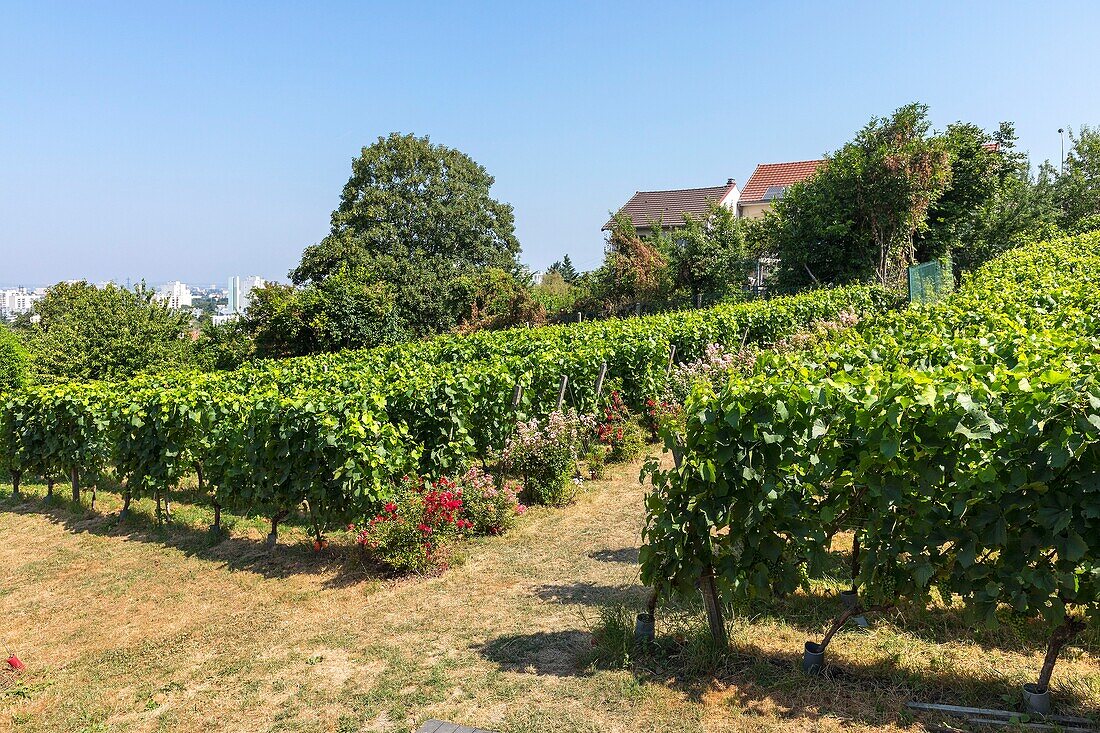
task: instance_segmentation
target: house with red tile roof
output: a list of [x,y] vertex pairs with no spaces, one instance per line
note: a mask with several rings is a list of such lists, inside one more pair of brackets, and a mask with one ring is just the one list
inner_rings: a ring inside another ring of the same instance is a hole
[[687,214],[698,220],[706,215],[710,206],[715,203],[735,211],[740,195],[736,182],[731,178],[723,185],[710,187],[651,191],[637,191],[603,227],[604,231],[610,230],[616,216],[623,215],[628,217],[640,235],[644,236],[652,232],[655,226],[666,231],[683,226]]
[[762,164],[758,165],[743,189],[737,207],[739,217],[753,219],[761,217],[771,206],[776,199],[780,198],[788,187],[812,176],[824,161],[820,160],[812,160],[782,163]]

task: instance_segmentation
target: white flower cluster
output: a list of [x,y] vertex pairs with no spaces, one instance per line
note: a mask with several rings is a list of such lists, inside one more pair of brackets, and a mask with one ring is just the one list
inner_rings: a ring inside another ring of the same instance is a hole
[[751,370],[757,355],[755,348],[745,348],[734,351],[726,348],[719,344],[710,344],[706,348],[703,356],[693,361],[675,365],[669,375],[666,398],[677,403],[683,403],[696,384],[703,382],[708,383],[716,390],[720,388],[728,378],[731,372],[741,372],[746,373]]
[[554,459],[574,461],[580,458],[584,443],[596,430],[596,422],[592,416],[580,414],[574,408],[551,412],[545,419],[534,418],[528,421],[519,423],[502,456],[508,464],[520,466],[530,462],[548,462]]

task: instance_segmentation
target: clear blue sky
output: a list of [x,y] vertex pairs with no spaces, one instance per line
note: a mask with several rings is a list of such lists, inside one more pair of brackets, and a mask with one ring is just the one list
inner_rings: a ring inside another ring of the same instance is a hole
[[524,262],[539,269],[567,252],[583,268],[599,264],[604,219],[637,189],[715,185],[733,177],[743,184],[757,162],[809,159],[840,146],[867,120],[915,99],[929,104],[937,127],[962,118],[993,129],[1000,120],[1013,120],[1033,162],[1059,159],[1059,126],[1100,123],[1100,3],[930,2],[563,3],[489,2],[436,3],[0,2],[0,284],[46,283],[69,278],[222,281],[232,273],[284,278],[305,246],[321,238],[359,148],[392,131],[415,132],[471,154],[495,176],[494,195],[514,206]]

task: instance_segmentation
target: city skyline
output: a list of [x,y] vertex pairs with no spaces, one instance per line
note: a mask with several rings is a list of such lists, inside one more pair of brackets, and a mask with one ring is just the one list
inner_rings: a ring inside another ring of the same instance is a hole
[[284,283],[289,282],[289,278],[265,278],[252,272],[246,276],[243,272],[221,278],[195,280],[191,281],[176,277],[155,281],[144,278],[115,277],[103,279],[77,278],[65,278],[32,283],[0,281],[0,290],[6,290],[22,288],[30,290],[38,288],[46,288],[61,282],[84,280],[94,285],[113,284],[120,287],[133,287],[144,280],[146,286],[154,290],[177,281],[193,289],[214,290],[227,290],[227,277],[261,277],[266,283]]

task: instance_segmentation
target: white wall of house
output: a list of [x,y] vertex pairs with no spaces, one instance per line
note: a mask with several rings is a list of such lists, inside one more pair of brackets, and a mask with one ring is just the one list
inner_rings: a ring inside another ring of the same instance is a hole
[[740,217],[747,219],[757,219],[762,217],[765,212],[769,210],[771,206],[771,202],[755,202],[753,203],[741,203],[738,207]]
[[735,184],[730,191],[719,203],[724,207],[737,213],[738,209],[737,205],[740,197],[740,190]]

